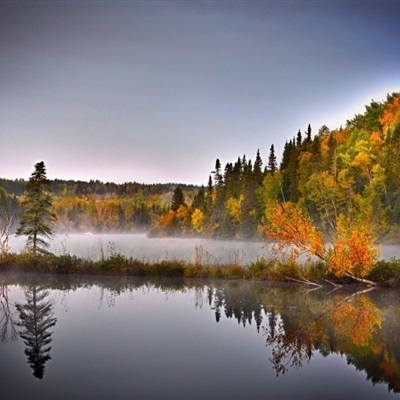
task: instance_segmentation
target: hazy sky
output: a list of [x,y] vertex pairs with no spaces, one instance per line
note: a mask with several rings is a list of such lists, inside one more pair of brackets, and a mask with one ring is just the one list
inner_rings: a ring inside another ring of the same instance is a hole
[[333,130],[343,125],[373,99],[381,102],[389,92],[400,91],[400,1],[274,1],[167,1],[0,1],[0,137],[1,141],[0,178],[29,178],[36,161],[45,161],[50,178],[152,183],[171,182],[205,184],[218,157],[223,165],[244,155],[254,160],[258,147],[266,163],[270,146],[274,143],[279,157],[286,141],[310,123],[315,134],[324,123]]

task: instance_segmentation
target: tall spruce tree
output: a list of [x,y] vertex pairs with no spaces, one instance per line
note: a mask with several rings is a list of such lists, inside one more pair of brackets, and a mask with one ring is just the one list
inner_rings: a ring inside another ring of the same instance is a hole
[[270,148],[269,156],[268,161],[268,172],[271,172],[269,173],[274,174],[277,170],[277,161],[275,153],[274,145],[272,144]]
[[184,195],[182,190],[179,186],[175,188],[173,195],[171,204],[171,208],[173,211],[177,211],[181,205],[185,205]]
[[25,304],[16,304],[16,308],[19,313],[20,320],[17,325],[23,328],[19,333],[26,346],[25,353],[28,359],[28,363],[32,368],[34,376],[39,379],[43,378],[45,370],[45,364],[51,359],[50,352],[51,351],[52,333],[51,328],[55,326],[57,320],[54,316],[53,311],[53,304],[48,298],[49,292],[41,287],[34,285],[26,289],[25,294],[27,300]]
[[263,175],[262,168],[263,162],[260,155],[259,148],[257,151],[256,158],[254,164],[253,174],[254,174],[255,181],[257,185],[261,185],[263,180]]
[[46,168],[43,161],[36,164],[34,171],[29,179],[26,189],[25,198],[21,205],[22,210],[20,222],[20,225],[16,232],[17,235],[27,235],[27,248],[33,253],[44,252],[49,245],[46,239],[50,239],[53,233],[52,229],[52,225],[56,218],[55,214],[51,212],[52,199],[50,183],[46,176]]

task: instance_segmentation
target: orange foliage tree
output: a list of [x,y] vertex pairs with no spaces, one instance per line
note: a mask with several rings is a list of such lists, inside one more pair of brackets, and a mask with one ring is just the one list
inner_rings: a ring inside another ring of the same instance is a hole
[[364,278],[372,268],[378,257],[378,251],[374,246],[374,235],[366,222],[357,221],[357,224],[342,216],[339,216],[336,231],[336,236],[331,246],[325,245],[321,234],[313,224],[307,212],[294,203],[286,202],[281,204],[277,202],[274,208],[267,209],[267,223],[264,228],[267,239],[273,242],[273,248],[282,254],[288,252],[291,258],[296,258],[301,254],[305,253],[309,256],[316,256],[327,263],[328,269],[338,277],[345,276],[371,284],[375,283]]
[[356,227],[350,220],[341,215],[338,221],[336,239],[330,252],[328,264],[330,269],[337,276],[347,276],[359,280],[367,275],[374,265],[377,260],[379,252],[374,246],[374,235],[371,228],[366,223],[358,222]]
[[309,256],[316,256],[324,260],[326,259],[325,252],[325,246],[321,235],[317,229],[312,223],[311,219],[307,213],[294,203],[289,202],[283,203],[276,203],[275,207],[271,208],[267,211],[267,223],[265,227],[265,232],[268,239],[274,243],[274,248],[281,253],[289,252],[291,258],[296,258],[301,254],[305,253]]
[[355,346],[366,346],[371,342],[374,332],[381,328],[382,320],[379,310],[371,301],[368,297],[362,296],[354,299],[341,302],[330,311],[328,315],[334,327],[336,334],[340,337],[350,339]]

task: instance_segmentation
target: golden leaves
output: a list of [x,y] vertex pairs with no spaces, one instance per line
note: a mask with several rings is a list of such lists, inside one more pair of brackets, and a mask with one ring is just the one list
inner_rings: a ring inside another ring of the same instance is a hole
[[337,276],[365,277],[374,265],[378,257],[378,251],[374,246],[374,236],[368,224],[359,221],[355,227],[348,218],[340,216],[337,227],[337,236],[330,254],[328,265],[330,270]]
[[275,242],[275,249],[282,253],[289,251],[291,257],[298,257],[301,253],[306,253],[310,256],[317,256],[323,259],[325,258],[325,247],[321,235],[312,223],[310,218],[307,213],[303,211],[300,207],[291,202],[286,202],[281,204],[277,203],[274,209],[269,211],[269,215],[267,215],[268,223],[265,230],[268,239]]

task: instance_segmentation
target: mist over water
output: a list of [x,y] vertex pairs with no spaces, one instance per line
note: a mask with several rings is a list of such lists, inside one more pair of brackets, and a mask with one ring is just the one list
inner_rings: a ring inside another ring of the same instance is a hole
[[[193,261],[196,255],[200,255],[204,263],[225,263],[234,262],[244,265],[270,254],[261,242],[231,241],[224,241],[196,238],[149,238],[144,234],[82,234],[56,235],[50,243],[50,251],[56,254],[67,253],[81,257],[99,260],[102,256],[106,257],[116,252],[128,257],[132,257],[142,260],[156,261],[170,259]],[[10,244],[12,251],[17,252],[23,251],[25,244],[25,237],[13,237]]]
[[[158,261],[166,259],[182,260],[191,262],[199,255],[205,264],[218,263],[234,263],[244,265],[254,262],[263,257],[268,257],[272,255],[271,250],[262,242],[236,241],[229,241],[195,238],[149,238],[144,234],[71,234],[55,235],[51,241],[49,250],[57,255],[66,253],[80,257],[96,260],[102,257],[107,257],[114,253],[119,253],[125,256],[147,261]],[[380,250],[380,259],[400,258],[400,245],[381,245]],[[12,237],[10,241],[11,251],[19,253],[25,248],[25,237]],[[304,260],[303,256],[300,261]]]

